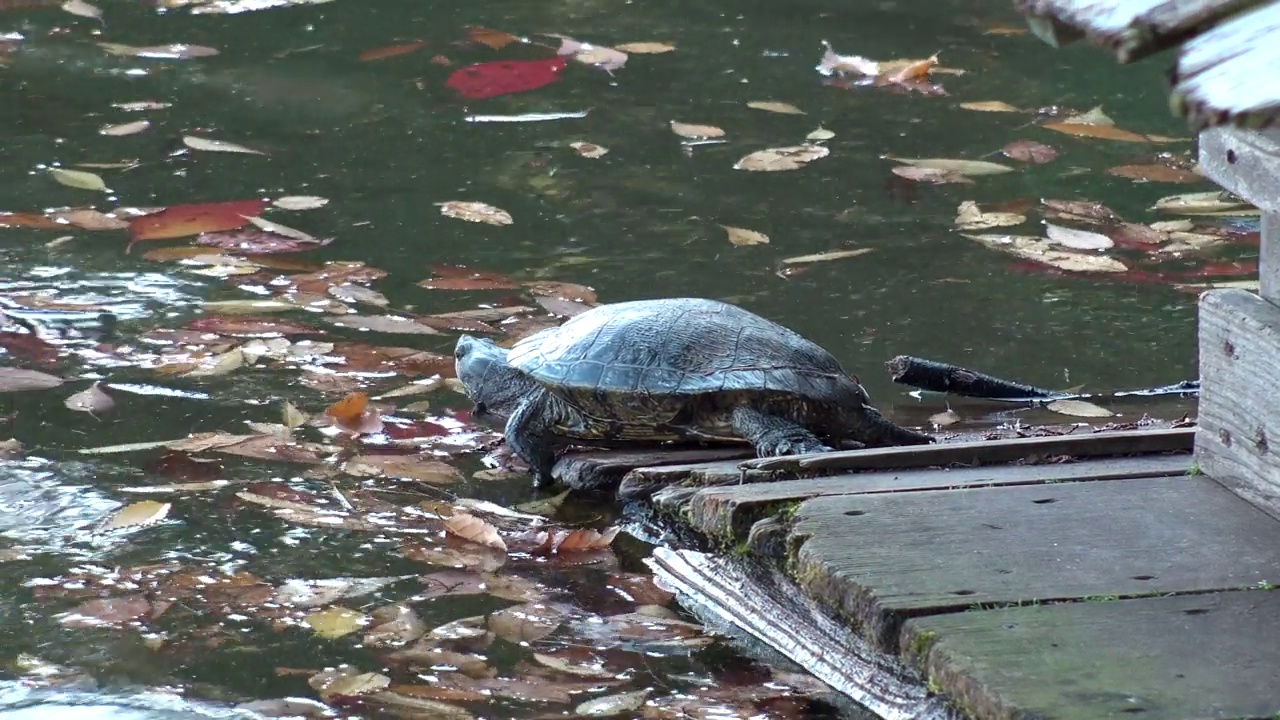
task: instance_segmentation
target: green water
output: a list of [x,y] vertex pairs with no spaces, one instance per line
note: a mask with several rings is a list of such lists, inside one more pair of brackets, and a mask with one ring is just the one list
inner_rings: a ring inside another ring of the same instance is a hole
[[[166,11],[123,0],[102,3],[107,26],[51,8],[0,12],[0,30],[27,38],[0,73],[0,211],[29,212],[60,206],[154,206],[303,194],[330,198],[325,208],[269,217],[335,241],[306,255],[308,261],[359,260],[390,273],[374,285],[396,307],[437,314],[507,301],[520,292],[430,291],[415,286],[439,263],[592,286],[602,302],[689,295],[728,299],[794,328],[836,353],[889,415],[916,425],[944,408],[940,401],[919,402],[890,382],[880,363],[899,353],[939,359],[1046,386],[1123,390],[1195,377],[1195,296],[1164,285],[1018,273],[1007,257],[959,236],[951,227],[958,203],[1050,198],[1099,200],[1136,223],[1161,219],[1147,208],[1184,187],[1109,177],[1106,167],[1151,162],[1155,150],[1187,153],[1190,142],[1158,146],[1071,138],[1032,126],[1031,114],[967,112],[958,103],[999,99],[1023,108],[1099,106],[1128,131],[1186,136],[1165,110],[1161,58],[1119,71],[1106,54],[1085,46],[1053,51],[1030,37],[986,34],[987,28],[1021,24],[1004,0],[909,0],[877,3],[575,0],[467,3],[350,0],[229,15]],[[138,500],[120,487],[173,481],[148,470],[157,452],[89,457],[79,448],[180,437],[196,431],[244,432],[242,420],[276,421],[281,398],[317,411],[341,396],[301,386],[295,372],[254,367],[203,380],[168,378],[93,355],[87,340],[67,342],[63,373],[203,393],[204,398],[118,392],[116,410],[97,417],[64,409],[68,388],[6,396],[9,427],[29,452],[0,494],[12,522],[0,545],[32,548],[29,558],[0,563],[0,637],[5,658],[24,652],[85,670],[106,684],[187,685],[196,696],[235,701],[312,693],[304,675],[275,674],[275,668],[383,667],[350,636],[331,642],[248,619],[228,630],[197,610],[160,620],[178,640],[146,649],[137,630],[70,630],[50,617],[83,598],[39,599],[27,582],[86,563],[107,568],[162,562],[245,569],[266,580],[439,572],[399,556],[370,534],[295,527],[235,502],[232,489],[177,495],[169,522],[107,542],[86,534],[115,505]],[[116,343],[197,318],[201,300],[249,297],[229,283],[140,258],[145,249],[183,242],[141,243],[126,255],[124,233],[0,228],[0,295],[32,288],[60,289],[64,298],[107,305],[122,319]],[[546,57],[544,48],[512,46],[499,51],[463,42],[469,24],[521,34],[561,33],[599,44],[662,40],[677,49],[661,55],[636,54],[613,75],[570,61],[559,82],[531,92],[467,102],[443,86],[450,73],[466,63]],[[947,96],[826,87],[815,69],[825,39],[841,53],[884,59],[931,55],[964,75],[935,75]],[[1054,145],[1059,159],[961,185],[919,185],[895,178],[884,155],[998,160],[1003,144],[1025,137]],[[639,667],[618,690],[720,681],[751,661],[715,645]],[[562,588],[577,614],[624,612],[633,606],[600,590],[609,567],[527,568],[527,573]],[[755,173],[733,170],[734,161],[752,150],[796,144],[819,125],[834,132],[829,156],[795,172]],[[218,56],[182,61],[111,57],[91,45],[96,40],[142,46],[181,42],[217,47]],[[41,167],[138,159],[134,168],[99,170],[113,192],[106,195],[58,185]],[[284,478],[312,490],[329,487],[292,465],[225,459],[224,477],[237,480]],[[443,217],[434,202],[485,201],[512,213],[515,223],[502,228]],[[417,607],[428,628],[510,603],[442,598]],[[448,353],[456,335],[408,336],[332,331],[336,337]],[[452,485],[455,493],[512,505],[534,497],[523,481]],[[727,142],[683,149],[670,120],[722,126]],[[585,111],[587,118],[533,123],[470,123],[464,115]],[[873,251],[784,276],[783,258],[855,247]],[[179,138],[190,133],[245,144],[267,156],[185,151]],[[613,570],[643,573],[644,546],[623,536]],[[533,717],[545,705],[462,703],[479,714]],[[1180,400],[1128,407],[1126,420],[1148,412],[1171,420],[1192,406]],[[419,40],[427,45],[411,54],[361,63],[362,51]],[[719,224],[761,231],[770,244],[734,248]],[[615,514],[610,505],[568,505],[562,513],[600,525]],[[153,126],[137,136],[102,136],[97,128],[147,117]],[[364,610],[411,596],[413,588],[385,589],[354,601]],[[430,396],[437,417],[468,407],[462,397],[440,392]],[[746,108],[750,100],[786,101],[807,114],[777,114]],[[128,114],[110,105],[139,99],[173,103],[168,109]],[[587,160],[568,147],[577,140],[606,146],[608,155]],[[468,474],[480,467],[477,452],[449,457]],[[504,670],[522,658],[519,647],[494,650]],[[974,411],[974,427],[997,421]],[[1034,222],[1010,232],[1038,234]]]

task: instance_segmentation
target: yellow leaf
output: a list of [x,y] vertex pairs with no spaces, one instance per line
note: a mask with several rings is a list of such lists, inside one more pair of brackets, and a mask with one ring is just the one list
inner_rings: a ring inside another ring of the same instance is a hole
[[736,246],[746,246],[762,244],[766,244],[770,242],[769,236],[757,231],[737,227],[720,225],[727,233],[729,241]]
[[100,176],[91,172],[65,169],[61,168],[50,168],[49,172],[58,183],[73,188],[97,191],[107,191],[108,189]]
[[977,101],[961,103],[960,107],[967,110],[983,112],[1022,112],[1022,110],[1003,101]]
[[140,501],[126,506],[116,511],[101,528],[105,530],[112,530],[153,524],[162,520],[166,517],[171,507],[171,503],[162,503],[154,501]]
[[806,113],[795,106],[788,103],[773,101],[751,101],[746,104],[750,108],[771,112],[783,114],[798,114],[802,115]]

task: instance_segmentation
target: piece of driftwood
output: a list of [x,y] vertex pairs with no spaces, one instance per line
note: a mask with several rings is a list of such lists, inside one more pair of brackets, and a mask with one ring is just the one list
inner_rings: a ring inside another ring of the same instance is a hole
[[1040,602],[1055,600],[1197,592],[1248,588],[1280,576],[1280,528],[1275,521],[1208,477],[1179,475],[1174,477],[1012,487],[819,497],[802,503],[793,513],[788,542],[794,548],[791,573],[806,592],[846,616],[883,650],[898,648],[900,625],[907,617],[960,610],[977,605]]
[[1200,308],[1200,361],[1206,389],[1199,408],[1200,425],[1196,445],[1198,462],[1202,470],[1274,516],[1280,519],[1280,307],[1246,291],[1222,290],[1204,294]]
[[1199,381],[1184,381],[1166,386],[1108,393],[1077,393],[1051,390],[997,377],[959,366],[912,356],[900,355],[888,361],[886,365],[894,382],[929,391],[990,400],[1040,402],[1064,399],[1131,396],[1154,396],[1172,394],[1196,394],[1199,390]]
[[699,613],[742,629],[802,666],[817,677],[883,718],[894,720],[960,720],[960,716],[948,708],[943,698],[929,695],[921,676],[889,654],[876,651],[828,612],[798,592],[780,572],[750,562],[737,562],[692,551],[658,547],[646,562],[658,577],[680,593],[682,602]]
[[1014,400],[1052,399],[1068,396],[1067,394],[1000,378],[958,366],[906,355],[899,355],[888,361],[886,365],[894,382],[926,390],[987,399]]
[[1024,720],[1028,718],[1138,718],[1178,720],[1194,718],[1273,718],[1280,709],[1280,684],[1275,681],[1280,662],[1280,593],[1249,591],[1017,607],[914,618],[906,622],[901,646],[930,677],[976,717],[985,720]]
[[1115,458],[1093,459],[1082,462],[954,468],[875,471],[807,479],[689,489],[671,486],[654,494],[651,503],[672,517],[680,517],[707,535],[720,538],[745,536],[754,522],[772,509],[822,496],[912,492],[935,490],[1028,485],[1068,482],[1087,482],[1183,475],[1191,469],[1191,453]]
[[1082,35],[1113,51],[1121,63],[1127,63],[1174,46],[1242,10],[1258,5],[1267,0],[1015,0],[1015,5],[1031,19],[1052,20],[1072,30],[1065,38],[1061,37],[1062,29],[1048,37],[1036,34],[1057,47]]
[[668,465],[686,465],[755,457],[755,452],[745,445],[740,447],[688,448],[655,446],[624,450],[608,450],[571,452],[559,458],[552,470],[553,477],[567,487],[580,490],[610,490],[616,487],[627,473],[638,467],[660,467]]
[[1171,79],[1173,85],[1170,101],[1172,110],[1187,116],[1195,129],[1228,124],[1255,129],[1271,126],[1280,114],[1280,78],[1274,70],[1280,66],[1280,43],[1275,42],[1280,30],[1280,3],[1269,2],[1258,8],[1238,15],[1217,27],[1188,41],[1181,51]]

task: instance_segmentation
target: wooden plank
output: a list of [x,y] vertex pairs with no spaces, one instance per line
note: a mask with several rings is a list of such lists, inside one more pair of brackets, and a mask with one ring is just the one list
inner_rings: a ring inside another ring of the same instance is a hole
[[984,720],[1139,718],[1146,720],[1183,720],[1189,718],[1274,718],[1280,711],[1280,623],[1280,592],[1240,591],[1214,594],[1021,607],[916,618],[906,623],[902,647],[909,654],[923,650],[922,666],[933,685],[939,686],[973,715]]
[[1280,31],[1280,3],[1270,2],[1261,7],[1241,14],[1186,43],[1181,51],[1172,78],[1171,108],[1177,113],[1186,115],[1194,128],[1231,124],[1257,129],[1271,125],[1280,115],[1280,78],[1273,69],[1280,66],[1280,43],[1274,41]]
[[793,549],[792,574],[803,589],[854,622],[880,648],[896,647],[898,630],[905,617],[963,609],[978,604],[1025,603],[1057,599],[1193,592],[1243,588],[1280,578],[1280,524],[1206,476],[961,490],[821,497],[803,503],[793,517],[788,543]]
[[678,492],[657,493],[652,502],[663,510],[681,515],[685,521],[701,532],[713,537],[744,537],[752,524],[772,507],[824,496],[1040,484],[1074,481],[1114,480],[1184,475],[1191,468],[1191,454],[1182,454],[1106,459],[1064,464],[1012,465],[969,468],[866,472],[821,478],[705,488],[682,498]]
[[1103,432],[1072,435],[942,443],[930,446],[875,448],[810,455],[698,464],[674,464],[661,467],[638,467],[626,475],[619,490],[620,495],[629,498],[648,497],[654,490],[679,483],[708,486],[736,483],[811,477],[852,472],[930,467],[979,466],[1016,462],[1030,464],[1067,456],[1077,458],[1192,451],[1195,435],[1194,427],[1171,429]]
[[1015,5],[1031,18],[1049,18],[1081,31],[1092,40],[1112,50],[1120,62],[1127,63],[1176,45],[1190,37],[1209,28],[1233,14],[1268,1],[1264,0],[1016,0]]
[[882,718],[897,720],[960,720],[943,698],[929,694],[919,673],[902,663],[894,654],[878,652],[837,618],[799,591],[780,571],[753,563],[686,550],[674,550],[659,546],[645,562],[664,583],[680,595],[682,605],[696,613],[713,628],[724,622],[757,638]]
[[616,487],[628,472],[638,467],[661,467],[667,465],[694,465],[731,459],[735,462],[754,457],[755,453],[748,446],[728,447],[686,448],[656,446],[622,450],[610,450],[571,452],[558,459],[552,471],[553,478],[570,488],[589,490],[608,490]]
[[1276,517],[1280,518],[1280,333],[1280,308],[1253,294],[1237,290],[1221,290],[1204,293],[1200,306],[1199,356],[1203,390],[1200,405],[1196,455],[1198,466],[1206,473]]
[[805,455],[764,458],[743,463],[747,469],[769,472],[817,473],[856,470],[958,465],[982,465],[1061,456],[1083,457],[1185,451],[1190,450],[1194,441],[1194,430],[1189,428],[1101,432],[1084,431],[1083,434],[935,444],[937,445],[881,448]]
[[1225,127],[1216,127],[1201,132],[1199,159],[1201,169],[1206,176],[1227,190],[1257,206],[1265,213],[1280,213],[1280,130],[1254,131]]

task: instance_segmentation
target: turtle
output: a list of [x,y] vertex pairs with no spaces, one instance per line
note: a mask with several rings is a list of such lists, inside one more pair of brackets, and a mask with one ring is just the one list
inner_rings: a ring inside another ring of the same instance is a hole
[[572,444],[613,446],[670,441],[751,443],[760,457],[824,452],[849,439],[867,446],[926,444],[934,438],[891,423],[876,410],[856,376],[847,374],[832,354],[799,334],[736,305],[705,298],[667,298],[602,304],[573,317],[562,325],[532,333],[506,350],[490,340],[463,334],[454,350],[457,376],[475,405],[475,416],[495,415],[506,419],[504,438],[511,449],[529,464],[535,488],[549,484],[558,451]]

